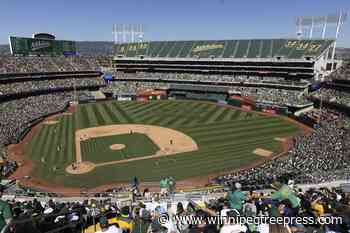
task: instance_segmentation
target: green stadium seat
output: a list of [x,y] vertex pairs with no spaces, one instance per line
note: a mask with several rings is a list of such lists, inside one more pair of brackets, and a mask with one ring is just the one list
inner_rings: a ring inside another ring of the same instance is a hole
[[151,46],[150,47],[149,54],[147,54],[151,57],[157,57],[159,53],[159,52],[165,44],[165,42],[153,42]]
[[171,41],[167,41],[159,52],[158,57],[170,57],[168,56],[171,50],[175,45],[178,42]]
[[130,43],[132,44],[128,44],[127,49],[126,56],[129,57],[136,57],[137,55],[137,51],[138,47],[137,43]]
[[191,52],[190,56],[192,57],[207,58],[216,57],[220,57],[222,53],[225,46],[225,41],[200,41],[196,42],[191,50]]
[[272,40],[272,57],[275,57],[280,55],[279,53],[281,49],[281,48],[286,42],[286,40],[284,39],[279,39],[277,40]]
[[248,46],[249,42],[249,40],[240,40],[239,43],[238,47],[234,55],[235,58],[242,58],[246,57],[247,53]]
[[147,55],[147,52],[149,48],[150,44],[151,43],[145,42],[141,42],[143,43],[138,43],[137,52],[136,56],[137,54],[137,56],[144,55],[144,56]]
[[120,55],[130,57],[137,57],[141,55],[152,57],[159,57],[163,58],[167,57],[172,58],[178,57],[185,58],[187,57],[198,58],[264,58],[279,57],[295,59],[300,59],[304,57],[317,57],[327,48],[333,43],[333,40],[308,40],[286,39],[265,39],[263,40],[258,39],[254,40],[229,40],[195,41],[174,41],[152,42],[121,44],[115,45],[116,55]]
[[[193,57],[199,57],[204,56],[205,52],[204,52],[200,49],[204,47],[202,46],[205,46],[209,44],[211,42],[200,41],[196,41],[198,42],[194,42],[192,49],[191,47],[190,56]],[[208,55],[207,53],[207,57],[209,57]]]
[[273,40],[263,40],[262,43],[262,45],[260,57],[263,58],[268,58],[272,56],[272,44]]
[[172,48],[169,53],[169,57],[174,58],[176,58],[177,57],[184,46],[186,42],[182,41],[177,41],[175,45]]
[[225,48],[226,43],[224,42],[226,41],[222,41],[222,40],[220,41],[215,41],[215,44],[220,45],[222,45],[222,48],[213,49],[211,53],[211,57],[212,56],[216,58],[222,57],[220,56],[222,55]]
[[232,57],[236,47],[237,41],[228,41],[226,44],[225,48],[224,48],[222,57],[224,58],[228,58]]
[[260,57],[260,51],[262,43],[261,40],[252,40],[251,39],[250,44],[247,57],[250,58],[255,58]]
[[189,56],[193,46],[195,42],[193,41],[186,41],[185,45],[184,46],[180,52],[179,55],[179,57],[185,58]]
[[306,51],[305,52],[304,56],[319,56],[320,54],[321,53],[333,43],[333,40],[317,40],[319,41],[315,41],[311,42],[312,44],[313,45]]
[[290,53],[293,52],[293,48],[288,47],[287,45],[290,41],[291,40],[286,40],[285,42],[276,53],[275,56],[276,57],[281,57],[288,58]]

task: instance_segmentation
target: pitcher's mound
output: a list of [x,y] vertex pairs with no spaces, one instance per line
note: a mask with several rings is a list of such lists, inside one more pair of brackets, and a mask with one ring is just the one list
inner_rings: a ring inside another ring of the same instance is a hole
[[120,150],[125,148],[125,145],[123,144],[112,144],[111,146],[110,144],[110,149],[113,150]]
[[272,151],[271,151],[259,148],[258,148],[254,150],[253,153],[260,156],[265,157],[269,157],[274,154],[273,153]]
[[74,163],[70,165],[66,168],[66,172],[72,174],[82,174],[87,173],[91,171],[95,168],[95,164],[91,162],[87,161],[85,161],[78,163]]

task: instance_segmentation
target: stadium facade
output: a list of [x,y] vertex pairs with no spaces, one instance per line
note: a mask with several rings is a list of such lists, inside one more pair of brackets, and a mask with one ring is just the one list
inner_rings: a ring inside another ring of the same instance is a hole
[[305,79],[318,79],[324,77],[330,71],[330,48],[334,45],[334,40],[309,40],[287,39],[251,39],[247,40],[234,40],[166,41],[136,43],[118,44],[115,47],[114,67],[121,71],[166,72],[187,72],[213,74],[243,75],[266,76],[273,76],[296,80]]

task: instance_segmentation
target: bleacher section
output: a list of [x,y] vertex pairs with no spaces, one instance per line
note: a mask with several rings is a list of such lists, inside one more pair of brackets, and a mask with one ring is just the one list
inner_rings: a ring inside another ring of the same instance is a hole
[[240,58],[268,58],[281,57],[287,59],[301,59],[305,57],[316,58],[321,55],[323,51],[333,43],[333,40],[307,40],[285,39],[273,39],[269,40],[254,39],[250,40],[230,40],[204,41],[174,41],[152,42],[121,44],[116,45],[115,50],[117,56],[128,57],[135,57],[140,56],[156,58]]

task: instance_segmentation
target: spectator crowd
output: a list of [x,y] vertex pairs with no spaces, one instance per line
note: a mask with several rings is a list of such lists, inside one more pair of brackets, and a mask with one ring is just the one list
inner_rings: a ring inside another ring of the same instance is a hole
[[292,86],[296,86],[305,87],[310,83],[307,81],[302,80],[300,81],[288,81],[281,77],[263,77],[251,75],[214,75],[210,74],[210,75],[199,74],[177,73],[148,73],[144,72],[128,73],[118,71],[114,72],[114,76],[118,79],[119,78],[128,79],[126,78],[135,79],[155,79],[165,81],[193,81],[202,82],[200,81],[207,82],[229,82],[236,83],[259,84],[271,84]]
[[46,72],[51,72],[74,71],[81,71],[96,70],[100,70],[100,67],[97,61],[94,57],[81,57],[77,56],[73,57],[24,57],[4,56],[0,56],[0,73],[23,73]]
[[103,92],[107,92],[112,93],[115,95],[120,95],[127,94],[136,95],[138,91],[142,91],[152,89],[150,90],[159,89],[165,89],[169,88],[170,84],[166,83],[153,82],[131,81],[114,81],[109,83],[104,87],[103,87],[99,89]]
[[[1,229],[6,228],[5,233],[14,232],[20,233],[24,232],[33,233],[39,232],[78,233],[82,232],[141,233],[197,233],[201,232],[212,233],[257,233],[298,232],[302,233],[313,232],[321,232],[328,233],[332,232],[345,233],[350,230],[350,194],[339,188],[318,188],[302,189],[296,186],[291,179],[287,182],[274,180],[271,184],[270,189],[259,193],[252,190],[241,191],[246,188],[239,183],[234,183],[227,192],[223,192],[218,195],[203,195],[199,198],[192,197],[189,192],[188,198],[177,199],[169,197],[164,199],[157,193],[153,193],[150,198],[142,197],[137,200],[121,201],[117,199],[104,199],[66,200],[38,199],[19,200],[15,198],[0,202],[2,209],[1,216],[3,220],[0,224]],[[285,224],[254,221],[244,223],[236,221],[232,218],[240,216],[245,217],[260,217],[264,216],[289,218],[290,222]],[[207,221],[212,217],[219,217],[220,221]],[[295,221],[296,217],[302,217],[308,221]],[[327,221],[319,221],[327,217]]]
[[98,77],[91,77],[93,78],[85,77],[79,78],[62,78],[58,79],[38,80],[22,81],[7,83],[0,83],[0,95],[21,93],[24,92],[34,92],[40,90],[52,90],[66,88],[73,88],[74,86],[78,88],[87,87],[96,87],[103,86],[105,83],[102,78]]
[[[15,78],[8,81],[3,80],[0,84],[0,98],[10,94],[32,93],[34,95],[25,98],[13,99],[9,100],[1,99],[0,106],[0,155],[3,161],[1,168],[1,172],[4,177],[8,176],[16,169],[17,165],[13,162],[8,160],[7,157],[5,145],[16,142],[20,136],[27,128],[31,126],[32,122],[41,117],[59,111],[64,110],[68,102],[73,100],[74,88],[80,89],[103,86],[104,82],[102,78],[96,77],[76,76],[78,77],[62,77],[54,79],[41,79],[35,78],[29,79],[27,78],[23,80]],[[69,70],[73,69],[67,59],[59,58],[42,58],[38,57],[29,59],[25,57],[14,57],[8,58],[0,57],[0,72],[28,72],[51,71],[56,71]],[[79,58],[75,58],[75,61],[78,61],[74,69],[90,69],[91,65],[88,60],[84,61]],[[57,90],[60,89],[60,93],[45,94],[37,95],[36,91],[44,91]],[[1,62],[7,62],[5,69]]]
[[215,181],[220,184],[229,185],[236,182],[240,182],[246,186],[255,189],[262,189],[274,179],[284,177],[293,177],[294,181],[298,183],[318,183],[339,180],[350,180],[350,128],[348,128],[350,119],[342,114],[329,110],[322,112],[319,125],[317,125],[311,135],[303,135],[297,136],[294,140],[294,144],[287,154],[287,155],[277,159],[269,161],[260,166],[250,169],[222,176],[216,178]]
[[302,91],[298,91],[283,89],[262,88],[262,87],[257,88],[247,87],[231,87],[231,92],[233,93],[240,94],[241,96],[249,98],[257,102],[268,102],[279,105],[283,106],[284,105],[288,105],[293,106],[311,104],[304,96]]
[[318,99],[322,99],[322,101],[333,102],[350,107],[350,93],[345,91],[342,91],[331,89],[322,88],[317,91],[312,93],[311,96],[312,96]]
[[68,102],[74,100],[74,91],[69,92],[63,92],[43,95],[31,96],[26,98],[16,99],[0,103],[0,148],[1,156],[4,162],[1,167],[2,175],[5,177],[11,174],[17,167],[16,163],[7,160],[7,155],[5,146],[11,143],[15,143],[26,129],[31,126],[34,121],[42,117],[59,111],[63,111],[66,107]]
[[341,80],[349,80],[350,78],[350,60],[344,60],[343,64],[340,67],[327,77],[327,79],[332,80],[336,80],[340,79]]
[[[161,88],[159,87],[171,88],[175,87],[190,90],[191,88],[195,90],[200,87],[204,91],[214,89],[221,89],[224,91],[229,91],[230,93],[240,95],[244,97],[250,98],[258,102],[266,102],[281,105],[293,105],[291,106],[310,104],[310,101],[304,98],[304,90],[302,87],[306,88],[309,82],[300,82],[286,81],[282,78],[271,77],[239,76],[217,75],[186,74],[166,73],[144,73],[146,72],[130,73],[116,72],[114,75],[116,79],[115,84],[109,86],[107,90],[122,88],[124,92],[134,93],[139,83],[152,88]],[[243,86],[242,83],[260,85],[265,84],[286,85],[286,89],[261,87],[251,87]],[[237,84],[234,86],[221,86],[216,83],[218,82],[231,82]],[[288,87],[297,86],[298,84],[301,88],[299,91],[295,90],[289,90]],[[185,83],[182,81],[194,81],[199,83],[193,84]],[[216,85],[206,85],[202,82],[211,82]],[[131,79],[133,80],[125,83],[125,79]],[[140,78],[140,82],[134,81]],[[180,83],[174,84],[175,80]],[[118,81],[118,79],[123,79],[123,81]],[[123,84],[119,88],[119,83]],[[145,80],[150,82],[141,82]]]
[[67,105],[68,102],[73,100],[73,92],[65,92],[61,93],[57,93],[44,95],[34,96],[4,102],[0,104],[0,113],[1,111],[0,120],[0,144],[8,144],[12,141],[16,141],[21,134],[23,130],[30,126],[32,121],[47,115],[51,113],[54,113],[64,109]]
[[[223,197],[202,196],[199,200],[186,199],[178,202],[166,195],[164,200],[157,194],[152,196],[148,190],[144,191],[140,200],[132,199],[127,205],[111,199],[97,200],[62,201],[12,198],[7,201],[0,200],[0,229],[8,227],[5,232],[71,232],[90,232],[145,233],[223,233],[258,232],[262,233],[275,232],[328,232],[344,233],[350,231],[350,195],[341,190],[323,188],[304,191],[295,186],[295,183],[319,183],[338,180],[350,180],[350,119],[342,114],[332,110],[324,110],[320,112],[310,112],[311,116],[321,120],[310,135],[298,135],[293,141],[293,145],[284,157],[268,161],[258,167],[233,173],[215,178],[212,182],[231,188]],[[63,110],[74,97],[73,91],[63,91],[58,93],[46,94],[0,102],[0,154],[6,159],[6,151],[4,146],[17,140],[23,130],[29,127],[33,121],[43,116]],[[120,77],[161,79],[162,82],[154,81],[122,81],[112,82],[100,90],[117,94],[134,94],[141,90],[150,89],[162,89],[172,87],[166,80],[223,81],[227,82],[268,83],[283,82],[283,80],[268,78],[244,77],[214,76],[179,74],[153,74],[143,73],[131,74],[117,73],[116,78]],[[57,58],[37,57],[33,58],[19,57],[0,57],[0,73],[56,71],[95,70],[99,68],[94,60],[86,58]],[[175,221],[173,216],[188,216],[204,218],[211,216],[224,216],[232,217],[239,216],[326,217],[342,217],[342,223],[331,223],[323,225],[319,223],[303,224],[293,222],[285,225],[259,223],[245,224],[228,222],[214,223]],[[0,84],[0,95],[30,91],[76,86],[85,87],[103,85],[102,81],[95,78],[85,78],[83,79],[63,79],[17,82]],[[229,87],[230,92],[259,101],[295,105],[309,103],[303,96],[303,92],[284,89],[241,87]],[[348,103],[348,97],[328,90],[322,90],[326,98],[333,98],[342,103]],[[1,173],[5,176],[13,171],[18,166],[9,160],[2,167]],[[165,215],[169,217],[168,221],[160,222],[159,217]],[[271,187],[275,191],[263,190]],[[262,190],[259,194],[253,190]],[[163,188],[162,196],[166,193]]]

